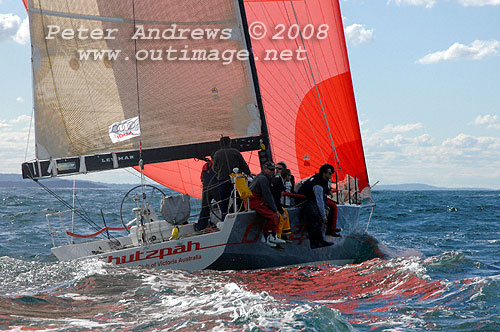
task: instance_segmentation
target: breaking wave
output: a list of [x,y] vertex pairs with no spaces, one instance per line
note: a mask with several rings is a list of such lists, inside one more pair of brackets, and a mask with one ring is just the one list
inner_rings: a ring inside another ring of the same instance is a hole
[[[399,257],[388,260],[376,259],[358,264],[339,267],[326,264],[251,271],[202,271],[193,273],[171,270],[149,270],[119,267],[92,260],[52,263],[27,262],[6,257],[0,258],[2,284],[0,306],[0,328],[13,330],[25,327],[37,330],[64,331],[94,330],[99,331],[122,330],[161,331],[341,331],[382,330],[400,331],[436,329],[441,330],[466,330],[472,326],[480,331],[498,327],[495,321],[495,300],[500,290],[498,278],[476,278],[453,281],[433,279],[430,275],[442,269],[454,269],[474,264],[459,253],[450,252],[424,259],[420,257]],[[466,324],[450,317],[460,318],[480,303],[484,317],[469,317]]]

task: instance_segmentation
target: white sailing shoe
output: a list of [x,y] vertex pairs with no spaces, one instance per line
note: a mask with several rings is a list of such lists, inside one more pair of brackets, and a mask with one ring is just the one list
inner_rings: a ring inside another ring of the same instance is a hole
[[270,234],[268,237],[268,241],[269,241],[276,244],[284,244],[287,242],[284,240],[279,238],[275,235],[274,234]]
[[274,248],[277,246],[276,244],[271,242],[270,240],[272,236],[273,235],[267,235],[269,236],[262,235],[261,241],[267,245]]

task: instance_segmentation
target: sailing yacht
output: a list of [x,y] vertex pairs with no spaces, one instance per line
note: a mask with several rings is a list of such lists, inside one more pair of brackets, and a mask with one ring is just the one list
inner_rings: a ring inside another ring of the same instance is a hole
[[[297,179],[313,175],[325,162],[335,166],[334,195],[338,207],[337,226],[342,228],[341,237],[330,239],[335,245],[311,250],[299,207],[289,208],[292,231],[290,242],[276,250],[260,242],[264,222],[253,211],[231,210],[211,231],[199,232],[186,220],[167,220],[168,211],[160,211],[152,196],[159,195],[162,202],[168,200],[161,188],[141,183],[126,194],[122,202],[133,201],[133,207],[122,215],[131,214],[130,220],[122,220],[123,227],[106,227],[93,234],[81,234],[63,229],[67,242],[57,243],[54,235],[52,252],[61,260],[95,257],[105,262],[121,265],[193,270],[208,269],[251,269],[321,262],[345,264],[383,256],[376,247],[377,242],[359,223],[360,209],[373,208],[340,10],[339,0],[189,0],[129,1],[93,0],[62,1],[24,0],[30,18],[35,126],[35,158],[22,164],[23,177],[43,184],[44,178],[82,174],[133,167],[142,175],[182,194],[178,201],[189,202],[186,197],[201,198],[202,188],[199,175],[205,159],[217,150],[220,136],[231,136],[233,146],[242,152],[253,173],[258,173],[266,161],[284,161]],[[127,235],[110,237],[108,233],[122,229]]]

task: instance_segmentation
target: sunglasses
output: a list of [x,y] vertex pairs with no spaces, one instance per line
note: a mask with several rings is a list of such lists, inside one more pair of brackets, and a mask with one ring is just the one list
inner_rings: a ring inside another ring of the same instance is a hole
[[283,167],[278,167],[280,166],[276,167],[277,170],[283,170]]

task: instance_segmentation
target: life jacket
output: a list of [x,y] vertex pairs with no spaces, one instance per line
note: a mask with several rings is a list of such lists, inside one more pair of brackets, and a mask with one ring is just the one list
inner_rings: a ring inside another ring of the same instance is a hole
[[201,178],[202,183],[209,184],[213,177],[216,175],[214,170],[213,169],[213,165],[212,160],[210,160],[203,165],[200,178]]
[[323,187],[324,193],[325,194],[327,193],[328,189],[328,182],[321,178],[320,174],[316,173],[305,181],[301,186],[298,191],[298,194],[301,194],[306,196],[306,200],[314,200],[316,199],[313,188],[314,186],[319,185]]
[[233,183],[235,183],[237,191],[241,199],[246,199],[251,197],[253,193],[252,192],[249,188],[246,177],[242,173],[234,174],[236,173],[231,173],[230,175],[232,179]]

